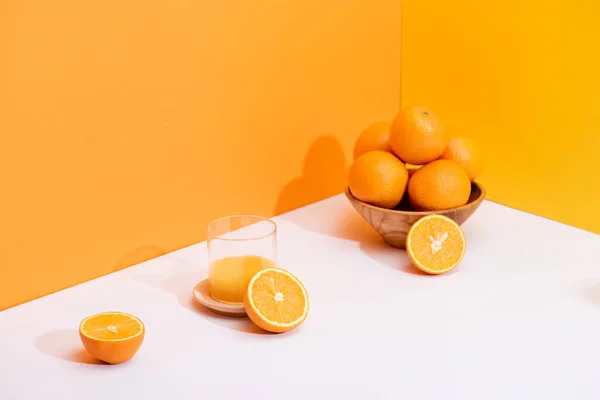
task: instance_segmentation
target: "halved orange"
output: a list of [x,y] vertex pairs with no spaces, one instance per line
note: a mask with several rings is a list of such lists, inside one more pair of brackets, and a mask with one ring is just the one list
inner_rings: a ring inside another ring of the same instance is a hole
[[244,298],[245,309],[250,319],[259,327],[269,332],[280,333],[289,331],[300,325],[307,318],[309,307],[309,300],[307,292],[301,281],[289,272],[280,268],[268,268],[259,271],[250,279]]
[[407,234],[406,243],[406,249],[409,257],[414,265],[419,269],[430,274],[440,274],[452,270],[462,261],[466,248],[466,243],[464,233],[458,224],[451,219],[442,215],[437,215],[433,214],[421,218],[414,223]]
[[109,364],[116,364],[124,362],[132,358],[137,352],[143,341],[145,333],[145,326],[139,318],[122,312],[105,312],[90,316],[81,321],[79,328],[80,337],[86,350],[95,357]]

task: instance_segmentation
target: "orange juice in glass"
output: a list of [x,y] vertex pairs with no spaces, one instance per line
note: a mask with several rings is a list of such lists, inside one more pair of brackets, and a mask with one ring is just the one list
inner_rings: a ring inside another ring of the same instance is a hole
[[245,290],[252,276],[259,270],[275,266],[277,262],[277,240],[276,235],[277,227],[274,222],[266,218],[250,215],[235,215],[217,219],[208,225],[208,236],[207,240],[209,264],[208,275],[210,295],[216,300],[227,303],[242,303]]

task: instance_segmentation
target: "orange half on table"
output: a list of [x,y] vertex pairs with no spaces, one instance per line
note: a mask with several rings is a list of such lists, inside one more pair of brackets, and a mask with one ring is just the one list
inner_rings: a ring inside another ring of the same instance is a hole
[[458,224],[451,219],[442,215],[437,215],[433,214],[421,218],[414,223],[407,234],[406,243],[406,248],[409,258],[416,267],[422,271],[431,274],[441,274],[450,271],[460,264],[464,255],[466,248],[466,243],[464,233]]
[[306,319],[309,308],[309,301],[307,292],[301,281],[289,272],[279,268],[267,268],[256,273],[249,282],[244,299],[245,309],[250,319],[258,326],[268,332],[281,333],[289,331],[297,327]]
[[132,358],[137,352],[143,341],[145,333],[145,327],[141,320],[134,316],[120,312],[106,312],[87,317],[80,324],[79,330],[81,341],[88,352],[100,360],[110,364],[118,364],[126,361]]

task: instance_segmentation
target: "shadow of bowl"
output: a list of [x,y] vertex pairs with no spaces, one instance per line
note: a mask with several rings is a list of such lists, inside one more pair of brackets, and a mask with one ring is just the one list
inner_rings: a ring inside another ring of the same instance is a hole
[[355,198],[347,186],[345,190],[345,194],[354,208],[379,234],[385,242],[392,247],[404,249],[405,247],[406,236],[410,228],[416,221],[425,216],[434,214],[443,215],[453,220],[460,225],[467,221],[470,217],[479,207],[486,196],[485,190],[480,184],[473,182],[472,184],[470,197],[468,201],[464,206],[438,211],[414,211],[410,210],[405,197],[401,203],[394,209],[387,209],[371,205]]

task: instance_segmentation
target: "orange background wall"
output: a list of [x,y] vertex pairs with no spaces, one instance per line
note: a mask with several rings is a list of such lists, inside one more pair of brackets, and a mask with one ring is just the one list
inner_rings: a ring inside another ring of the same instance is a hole
[[[67,0],[55,7],[48,2],[11,0],[0,3],[0,178],[3,188],[0,215],[0,310],[205,239],[204,226],[214,217],[245,212],[271,216],[341,191],[355,135],[373,121],[392,119],[400,103],[400,1],[237,1],[233,9],[215,2],[151,0],[144,2],[109,1],[95,4]],[[476,136],[487,155],[487,167],[481,178],[491,199],[599,233],[600,214],[595,211],[600,195],[596,174],[600,169],[600,60],[595,52],[600,35],[596,27],[600,4],[593,0],[556,3],[510,0],[495,2],[404,0],[402,38],[402,104],[425,103],[438,111],[454,132]]]
[[273,0],[222,2],[156,0],[91,2],[66,0],[59,3],[11,0],[0,3],[0,176],[2,184],[0,247],[0,310],[205,239],[205,225],[213,218],[234,213],[253,213],[270,216],[341,191],[355,136],[371,122],[391,119],[399,106],[400,78],[400,1],[281,1]]
[[469,1],[465,0],[403,0],[402,104],[425,103],[438,111],[454,132],[473,136],[479,141],[487,156],[487,166],[480,180],[486,187],[490,199],[600,234],[600,177],[600,59],[599,0],[585,0],[551,2],[540,0]]

